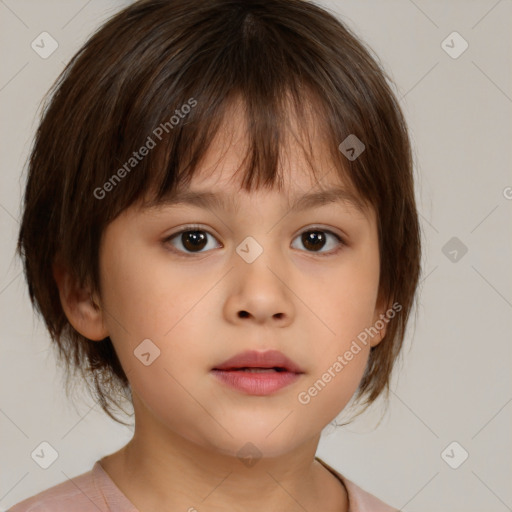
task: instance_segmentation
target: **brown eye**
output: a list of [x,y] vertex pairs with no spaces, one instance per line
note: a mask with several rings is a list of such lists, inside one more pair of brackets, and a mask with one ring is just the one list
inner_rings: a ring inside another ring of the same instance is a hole
[[[301,243],[307,251],[317,253],[323,255],[335,253],[344,245],[345,245],[342,239],[336,234],[328,230],[318,229],[311,229],[301,233],[300,238]],[[335,238],[334,249],[323,251],[324,246],[329,245],[329,238]]]
[[206,252],[202,250],[209,245],[208,237],[214,237],[210,233],[204,230],[189,227],[189,228],[176,233],[170,236],[163,241],[166,243],[170,243],[177,252],[187,254]]
[[[220,247],[220,244],[208,247],[210,236],[213,240],[217,240],[209,232],[197,226],[188,226],[188,227],[166,238],[163,242],[171,245],[173,251],[183,256],[195,254],[200,254],[210,249]],[[345,244],[341,237],[331,231],[322,229],[310,229],[303,232],[296,238],[300,238],[301,243],[307,252],[325,256],[331,255],[337,253]],[[326,246],[328,250],[323,250]]]
[[188,231],[181,234],[181,241],[183,245],[186,249],[190,251],[201,250],[206,246],[207,238],[204,232],[198,231]]
[[309,250],[316,251],[322,249],[326,242],[326,238],[324,233],[317,231],[310,231],[302,234],[301,240],[304,246]]

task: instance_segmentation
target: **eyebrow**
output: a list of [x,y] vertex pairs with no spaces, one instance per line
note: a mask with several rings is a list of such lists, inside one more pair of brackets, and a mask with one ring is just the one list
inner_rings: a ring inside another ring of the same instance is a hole
[[[206,191],[199,191],[189,190],[175,193],[157,202],[151,204],[150,207],[172,206],[179,205],[190,205],[210,209],[239,210],[239,205],[234,198],[237,196],[228,195],[221,191],[217,193]],[[352,206],[365,216],[368,214],[368,205],[344,187],[336,187],[328,189],[308,193],[296,198],[289,207],[290,213],[299,212],[332,203],[345,203]]]

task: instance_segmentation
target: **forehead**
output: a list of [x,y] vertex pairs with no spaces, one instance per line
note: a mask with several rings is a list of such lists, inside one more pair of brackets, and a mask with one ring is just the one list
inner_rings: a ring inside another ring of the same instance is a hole
[[195,185],[191,187],[182,189],[167,196],[150,207],[156,209],[168,206],[189,205],[211,210],[222,210],[233,213],[239,212],[245,200],[252,195],[262,199],[269,196],[284,204],[285,208],[291,213],[298,212],[334,203],[342,205],[364,217],[370,218],[370,207],[357,195],[340,183],[319,187],[318,184],[305,191],[296,185],[285,190],[260,190],[249,192],[233,187],[233,185],[205,187],[203,182],[202,186]]
[[238,210],[249,195],[263,197],[270,195],[281,201],[291,210],[301,210],[334,202],[343,203],[367,217],[371,208],[350,185],[343,180],[337,168],[338,163],[332,161],[324,132],[319,124],[318,118],[306,106],[304,110],[307,125],[300,126],[296,116],[291,108],[287,113],[287,129],[281,136],[277,169],[278,178],[273,186],[253,186],[249,192],[242,185],[245,175],[245,166],[251,155],[246,152],[249,144],[247,119],[242,102],[234,102],[228,110],[216,134],[193,175],[188,186],[181,185],[176,189],[166,194],[158,201],[146,199],[145,204],[150,208],[180,204],[188,204],[208,208],[220,208],[234,212]]

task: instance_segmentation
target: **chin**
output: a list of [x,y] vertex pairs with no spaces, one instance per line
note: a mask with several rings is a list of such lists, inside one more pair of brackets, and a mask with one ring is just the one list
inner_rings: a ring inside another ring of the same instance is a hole
[[[203,439],[199,444],[221,455],[238,458],[243,463],[250,467],[259,459],[280,457],[292,451],[307,440],[305,432],[301,430],[287,428],[284,423],[276,428],[283,419],[281,417],[269,427],[265,424],[260,426],[244,423],[236,427],[232,422],[228,429],[232,437],[221,429],[222,433],[217,430],[219,437],[211,438],[211,431],[207,440]],[[301,438],[294,438],[297,434]]]

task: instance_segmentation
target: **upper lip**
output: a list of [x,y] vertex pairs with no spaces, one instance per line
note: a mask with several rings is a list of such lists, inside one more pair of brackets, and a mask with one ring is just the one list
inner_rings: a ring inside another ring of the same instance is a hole
[[249,350],[238,354],[233,357],[214,367],[213,369],[222,370],[237,369],[246,367],[249,368],[280,368],[295,373],[304,373],[304,371],[293,361],[277,350],[259,351]]

